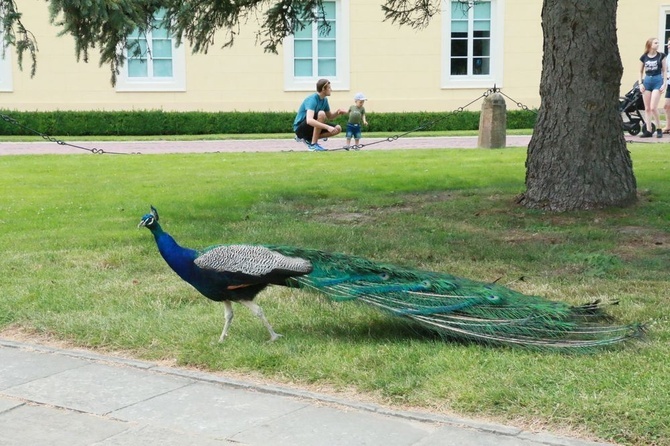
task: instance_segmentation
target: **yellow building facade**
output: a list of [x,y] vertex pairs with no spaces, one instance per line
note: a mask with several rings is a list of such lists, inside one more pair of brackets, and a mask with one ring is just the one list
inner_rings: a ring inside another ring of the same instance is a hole
[[[245,24],[232,47],[223,49],[223,34],[210,48],[207,54],[192,54],[187,44],[176,48],[173,39],[159,29],[147,36],[133,36],[145,51],[142,56],[128,59],[115,86],[111,85],[109,68],[98,64],[96,48],[91,51],[89,63],[76,62],[73,39],[69,36],[58,36],[60,29],[49,23],[47,2],[39,0],[17,0],[23,23],[36,37],[39,50],[36,76],[30,77],[29,60],[24,60],[24,70],[19,70],[14,49],[10,47],[0,59],[0,108],[19,111],[85,110],[244,111],[294,111],[306,95],[314,91],[316,80],[323,77],[330,79],[333,86],[331,106],[344,108],[352,104],[354,93],[363,92],[369,99],[367,109],[378,112],[431,111],[451,111],[470,102],[495,85],[511,98],[530,107],[538,107],[542,57],[541,0],[489,0],[474,4],[445,0],[441,11],[426,28],[418,30],[384,21],[380,0],[329,0],[325,2],[329,32],[321,33],[317,27],[307,28],[286,39],[278,54],[265,53],[257,40],[255,23]],[[639,60],[647,37],[656,36],[666,43],[670,33],[670,0],[620,0],[618,11],[618,41],[624,68],[621,91],[627,92],[639,75]],[[516,104],[508,103],[508,110],[516,109]],[[479,110],[480,102],[470,108]]]

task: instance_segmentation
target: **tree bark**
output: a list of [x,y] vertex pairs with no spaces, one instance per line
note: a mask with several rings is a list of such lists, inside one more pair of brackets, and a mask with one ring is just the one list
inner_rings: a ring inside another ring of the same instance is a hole
[[636,183],[631,160],[623,134],[621,114],[618,109],[621,77],[623,70],[617,42],[616,27],[617,0],[586,1],[582,0],[544,0],[542,12],[543,42],[544,52],[540,88],[541,104],[533,135],[529,144],[526,163],[526,190],[519,200],[526,207],[554,211],[583,210],[630,205],[636,202]]

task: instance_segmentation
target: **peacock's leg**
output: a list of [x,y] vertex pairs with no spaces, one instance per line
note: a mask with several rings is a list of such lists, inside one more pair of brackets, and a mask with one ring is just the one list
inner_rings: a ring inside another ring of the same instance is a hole
[[224,309],[224,326],[220,337],[218,342],[223,342],[226,336],[230,326],[232,320],[234,315],[231,302],[229,301],[223,301]]
[[240,303],[246,306],[254,314],[259,318],[260,318],[265,327],[267,328],[270,334],[270,341],[274,341],[281,337],[282,335],[275,332],[265,316],[263,311],[259,305],[252,301],[240,301]]

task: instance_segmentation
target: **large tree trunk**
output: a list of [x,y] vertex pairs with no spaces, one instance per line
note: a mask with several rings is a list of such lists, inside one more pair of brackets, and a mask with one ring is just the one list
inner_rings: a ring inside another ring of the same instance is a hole
[[622,121],[618,106],[622,68],[617,42],[616,27],[617,0],[544,0],[542,14],[544,56],[540,88],[541,104],[533,136],[528,147],[526,166],[526,191],[519,201],[527,207],[558,211],[599,208],[630,205],[636,201],[636,182],[622,129]]

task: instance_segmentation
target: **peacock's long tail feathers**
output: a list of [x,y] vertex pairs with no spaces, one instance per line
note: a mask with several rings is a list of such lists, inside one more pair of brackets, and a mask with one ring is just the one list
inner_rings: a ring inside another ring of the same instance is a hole
[[606,304],[596,301],[579,306],[574,306],[520,293],[497,284],[487,284],[440,273],[398,267],[393,265],[373,262],[364,258],[293,247],[268,246],[282,254],[309,259],[314,270],[308,275],[290,279],[288,285],[315,290],[325,294],[334,301],[356,300],[383,310],[393,315],[410,319],[444,336],[479,342],[545,349],[584,351],[617,344],[641,335],[645,329],[640,324],[614,325],[604,309]]

